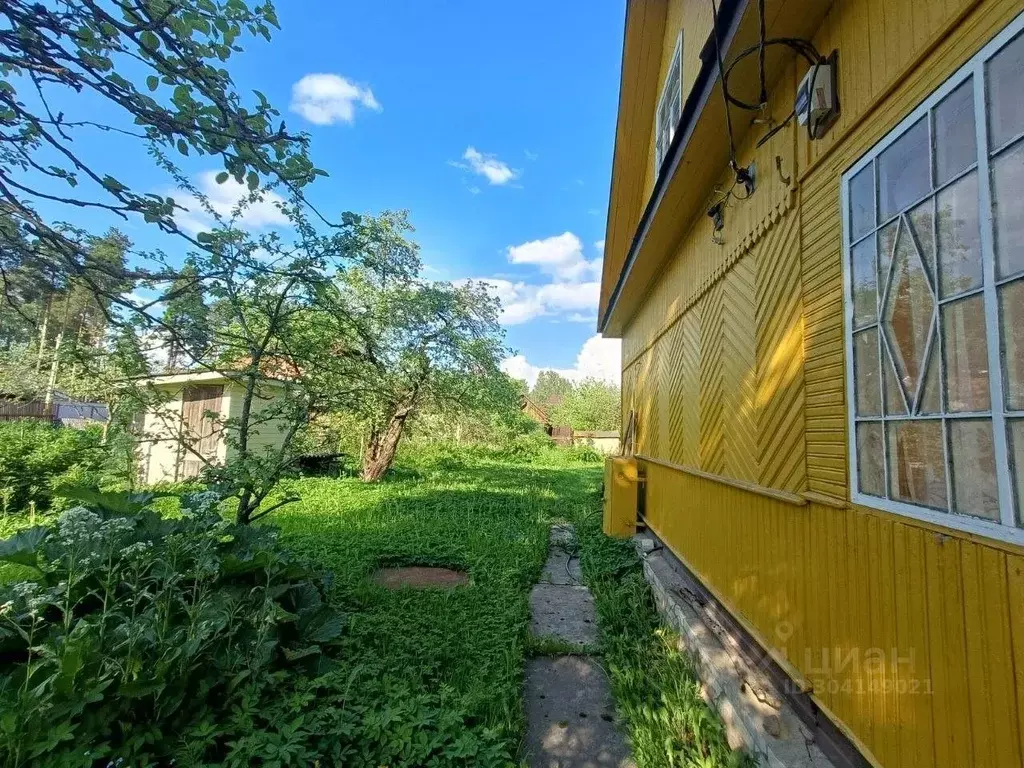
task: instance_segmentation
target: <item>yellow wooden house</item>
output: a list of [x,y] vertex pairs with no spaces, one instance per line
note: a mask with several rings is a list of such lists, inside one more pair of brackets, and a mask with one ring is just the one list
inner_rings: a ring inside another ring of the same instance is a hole
[[1011,0],[628,0],[599,322],[603,334],[622,339],[623,422],[644,481],[642,511],[647,525],[748,634],[766,649],[822,719],[836,728],[867,763],[880,766],[1013,767],[1024,766],[1024,2]]

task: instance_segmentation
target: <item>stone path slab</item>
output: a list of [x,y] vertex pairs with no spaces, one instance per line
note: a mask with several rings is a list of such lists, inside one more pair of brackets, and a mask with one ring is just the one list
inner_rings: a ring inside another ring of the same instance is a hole
[[551,584],[536,584],[530,594],[531,619],[530,630],[533,635],[539,637],[554,637],[579,646],[597,645],[598,635],[593,598],[586,587]]
[[614,704],[605,673],[595,661],[582,657],[563,656],[530,660],[527,665],[525,688],[527,728],[526,747],[531,768],[634,768],[629,750],[615,723]]
[[[597,660],[581,656],[557,656],[532,660],[527,664],[524,690],[527,728],[525,749],[529,768],[635,768],[627,742],[616,726],[613,701],[607,677]],[[539,583],[530,591],[531,633],[538,637],[553,637],[580,647],[595,647],[598,643],[598,631],[593,597],[582,581],[578,558],[571,555],[576,549],[572,526],[560,525],[551,528],[549,556]]]
[[540,578],[540,583],[548,584],[578,586],[582,584],[582,575],[578,556],[571,555],[562,548],[552,548]]

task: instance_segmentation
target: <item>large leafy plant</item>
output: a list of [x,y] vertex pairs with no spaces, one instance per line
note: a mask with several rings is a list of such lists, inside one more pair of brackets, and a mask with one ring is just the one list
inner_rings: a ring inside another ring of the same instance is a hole
[[148,508],[153,496],[84,492],[78,495],[87,503],[62,513],[54,528],[32,527],[0,543],[0,560],[34,568],[38,578],[0,588],[0,766],[54,765],[89,766],[122,759],[133,766],[167,763],[180,747],[175,736],[195,730],[196,712],[228,709],[243,690],[295,673],[323,671],[332,666],[322,649],[343,632],[343,617],[324,600],[326,584],[279,546],[275,529],[229,524],[217,512],[220,497],[208,492],[183,496],[181,516],[167,519]]

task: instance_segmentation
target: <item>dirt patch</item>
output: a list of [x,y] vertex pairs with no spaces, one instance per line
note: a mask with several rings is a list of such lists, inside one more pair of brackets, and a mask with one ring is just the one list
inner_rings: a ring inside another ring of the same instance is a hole
[[470,579],[465,572],[439,567],[410,566],[406,567],[382,568],[376,571],[373,576],[373,581],[379,585],[389,589],[395,589],[403,587],[422,588],[438,588],[449,589],[468,584]]

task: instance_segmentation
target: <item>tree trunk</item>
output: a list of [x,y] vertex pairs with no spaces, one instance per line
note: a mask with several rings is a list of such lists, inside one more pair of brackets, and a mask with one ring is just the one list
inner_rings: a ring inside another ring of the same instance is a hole
[[37,375],[41,373],[42,366],[46,348],[47,336],[52,302],[52,298],[48,295],[40,328],[35,369]]
[[406,421],[410,413],[410,408],[401,408],[393,414],[384,430],[374,430],[371,434],[364,458],[361,477],[364,482],[376,482],[386,473],[393,463]]
[[44,398],[44,404],[48,411],[52,404],[53,396],[56,385],[58,375],[60,359],[60,350],[62,345],[63,335],[63,330],[58,333],[54,344],[52,361]]

